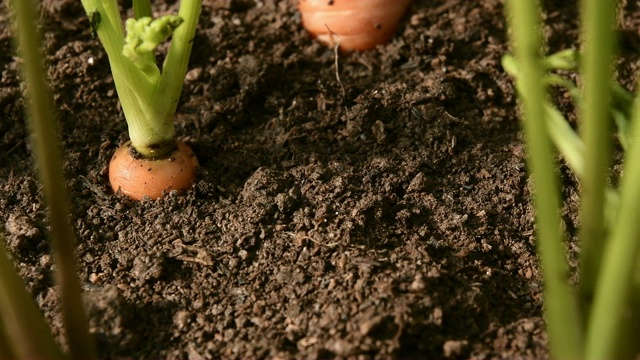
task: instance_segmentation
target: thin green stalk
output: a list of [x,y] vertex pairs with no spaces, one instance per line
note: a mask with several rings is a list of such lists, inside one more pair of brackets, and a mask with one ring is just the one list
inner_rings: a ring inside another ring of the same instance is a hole
[[170,48],[165,59],[158,89],[154,96],[156,100],[155,105],[161,109],[161,113],[170,114],[175,114],[185,76],[194,39],[197,25],[201,9],[202,0],[182,0],[178,15],[185,21],[175,31],[171,43]]
[[[4,325],[0,335],[6,335],[6,339],[10,343],[10,347],[4,348],[3,351],[12,351],[12,355],[18,359],[64,359],[63,355],[55,342],[45,321],[36,305],[27,292],[24,284],[13,267],[7,256],[3,244],[0,244],[0,325]],[[4,244],[4,239],[0,238],[0,242]]]
[[75,235],[70,224],[69,213],[69,195],[63,178],[62,153],[56,136],[57,130],[51,115],[54,109],[53,99],[47,86],[40,51],[41,39],[37,33],[34,20],[37,19],[35,12],[36,5],[34,1],[24,0],[14,0],[13,4],[16,14],[16,19],[19,30],[17,34],[19,49],[23,59],[23,73],[27,84],[28,104],[28,123],[34,136],[34,152],[38,173],[43,186],[44,199],[48,205],[50,221],[50,236],[57,269],[56,275],[60,286],[63,320],[71,357],[78,359],[90,359],[95,358],[93,339],[89,336],[88,325],[82,304],[80,284],[77,275],[75,253]]
[[[152,11],[151,7],[150,0],[133,0],[134,18],[136,19],[140,19],[144,17],[152,17]],[[145,55],[148,61],[154,64],[156,63],[156,57],[154,52],[149,52]]]
[[537,1],[508,0],[507,4],[514,52],[523,75],[517,79],[519,88],[523,89],[523,108],[524,126],[528,151],[528,167],[532,175],[535,188],[534,195],[534,202],[536,210],[537,238],[538,249],[540,254],[545,285],[545,302],[551,356],[560,359],[580,359],[582,352],[581,329],[577,306],[568,282],[568,271],[565,260],[560,227],[558,185],[553,148],[547,132],[545,120],[545,94],[543,78],[543,68],[540,57],[541,43],[539,10]]
[[600,268],[602,252],[606,236],[605,215],[605,190],[611,158],[611,125],[610,116],[611,94],[611,70],[614,48],[614,40],[613,31],[616,6],[615,1],[583,0],[582,33],[584,43],[581,74],[583,74],[584,88],[584,95],[580,105],[581,124],[580,129],[584,144],[586,159],[584,173],[581,183],[580,234],[581,245],[579,298],[582,314],[586,323],[595,284]]
[[133,4],[134,14],[135,19],[139,19],[143,17],[152,17],[152,12],[150,0],[133,0]]
[[616,223],[605,245],[602,257],[602,262],[595,289],[595,295],[589,320],[587,331],[586,359],[605,359],[614,358],[620,345],[622,319],[624,314],[628,309],[633,277],[640,245],[640,223],[638,219],[640,215],[640,161],[640,97],[636,96],[632,118],[630,147],[625,157],[625,170],[621,180],[620,191],[620,206]]

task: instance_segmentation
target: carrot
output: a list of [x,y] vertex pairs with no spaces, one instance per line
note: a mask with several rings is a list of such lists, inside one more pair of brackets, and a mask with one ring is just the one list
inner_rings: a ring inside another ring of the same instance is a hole
[[[181,0],[178,15],[169,15],[154,19],[152,15],[150,0],[133,0],[135,18],[127,19],[125,32],[116,0],[81,0],[94,34],[98,36],[108,56],[115,85],[129,130],[130,144],[117,150],[109,166],[109,176],[112,188],[138,200],[146,195],[155,198],[174,189],[181,192],[189,187],[194,181],[195,168],[198,164],[192,151],[184,144],[176,145],[173,120],[182,89],[200,11],[202,0]],[[159,44],[172,36],[172,41],[161,69],[156,62],[155,51]]]
[[114,154],[109,165],[109,180],[114,193],[119,191],[133,199],[141,200],[146,196],[152,199],[156,199],[174,190],[181,194],[191,187],[195,179],[198,162],[191,148],[183,142],[178,142],[169,157],[157,160],[143,158],[134,149],[129,141],[119,147]]
[[302,16],[302,24],[313,36],[323,43],[333,47],[338,43],[342,50],[365,50],[387,42],[392,38],[399,22],[402,18],[412,0],[298,0],[298,9]]

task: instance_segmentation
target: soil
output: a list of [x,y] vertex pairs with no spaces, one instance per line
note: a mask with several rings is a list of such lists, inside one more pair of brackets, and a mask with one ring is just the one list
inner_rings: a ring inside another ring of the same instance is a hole
[[[542,286],[533,235],[533,217],[514,88],[499,62],[508,49],[502,1],[415,0],[392,42],[367,52],[337,53],[311,39],[302,27],[293,1],[259,0],[205,0],[176,121],[177,136],[191,144],[202,166],[196,185],[185,195],[138,202],[110,192],[105,166],[117,146],[128,139],[105,52],[92,33],[79,0],[50,0],[42,3],[41,18],[49,74],[59,117],[74,222],[78,235],[77,255],[91,323],[101,358],[313,358],[326,357],[389,358],[544,358],[548,356],[542,309]],[[13,55],[8,8],[0,4],[0,220],[12,258],[60,341],[64,342],[48,244],[45,209],[33,167],[19,79],[19,60]],[[550,51],[576,46],[576,4],[551,4],[545,19]],[[157,15],[175,12],[179,3],[170,0],[153,2]],[[567,219],[575,201],[572,190],[567,190]],[[131,15],[129,2],[121,5]]]

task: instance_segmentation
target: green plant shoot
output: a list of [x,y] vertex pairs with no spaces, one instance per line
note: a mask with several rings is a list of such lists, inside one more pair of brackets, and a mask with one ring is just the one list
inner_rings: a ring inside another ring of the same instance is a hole
[[[93,31],[98,36],[108,56],[116,88],[127,123],[132,146],[143,158],[156,159],[167,157],[175,147],[173,119],[182,88],[201,7],[201,0],[185,0],[181,2],[178,15],[169,15],[152,20],[149,0],[134,0],[134,11],[137,19],[127,19],[126,24],[126,36],[116,0],[81,0],[88,17]],[[173,39],[161,69],[157,66],[154,52],[160,44],[172,35]]]

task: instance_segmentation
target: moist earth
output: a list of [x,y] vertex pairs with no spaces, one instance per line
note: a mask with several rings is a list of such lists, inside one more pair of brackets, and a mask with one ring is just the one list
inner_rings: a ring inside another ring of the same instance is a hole
[[[106,174],[107,163],[117,146],[127,140],[127,131],[105,54],[77,0],[42,1],[40,27],[44,34],[47,66],[56,105],[77,239],[77,258],[91,324],[101,358],[309,358],[332,357],[369,358],[544,358],[548,356],[543,317],[542,284],[535,250],[533,218],[516,97],[511,80],[501,67],[501,57],[509,51],[502,1],[415,0],[392,42],[365,52],[339,53],[312,40],[302,27],[293,1],[257,0],[205,0],[185,84],[175,120],[178,137],[192,145],[201,165],[196,185],[186,195],[139,202],[111,193]],[[58,296],[47,237],[46,209],[33,167],[19,79],[20,60],[13,54],[9,11],[5,1],[0,7],[0,222],[12,258],[59,341],[64,344]],[[545,34],[551,51],[577,46],[576,4],[547,4]],[[575,180],[565,175],[567,229],[574,229]],[[177,11],[178,1],[153,1],[155,16]],[[639,43],[631,30],[623,38],[627,47]],[[132,14],[130,1],[120,3],[128,17]],[[619,73],[632,74],[636,68],[628,64]],[[622,24],[633,30],[634,18]],[[573,111],[565,98],[564,111]]]

